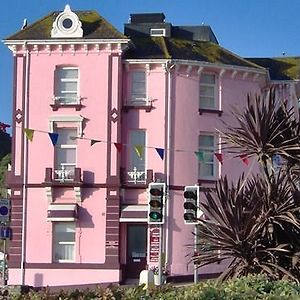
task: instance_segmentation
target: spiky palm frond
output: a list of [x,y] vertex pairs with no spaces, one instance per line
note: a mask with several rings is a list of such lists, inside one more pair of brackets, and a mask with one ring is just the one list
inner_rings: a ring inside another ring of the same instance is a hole
[[294,108],[288,108],[287,102],[281,102],[275,98],[275,91],[271,90],[269,94],[266,98],[259,96],[253,97],[248,94],[247,104],[246,108],[241,112],[235,112],[234,116],[239,126],[227,126],[226,132],[222,132],[226,145],[225,147],[243,154],[247,155],[248,157],[255,156],[261,161],[272,159],[273,155],[278,154],[288,161],[300,162],[300,130],[299,123],[295,118]]
[[209,191],[205,192],[206,199],[200,204],[205,216],[205,220],[199,220],[199,255],[193,257],[200,267],[213,263],[228,260],[230,264],[221,278],[223,279],[234,276],[246,275],[250,273],[265,273],[277,277],[287,276],[295,279],[291,266],[293,253],[300,250],[300,242],[293,243],[293,248],[289,243],[300,236],[300,221],[297,216],[299,209],[290,186],[284,173],[280,173],[272,178],[271,190],[264,178],[258,175],[249,179],[245,182],[242,176],[235,186],[230,186],[226,177],[218,182],[215,192]]

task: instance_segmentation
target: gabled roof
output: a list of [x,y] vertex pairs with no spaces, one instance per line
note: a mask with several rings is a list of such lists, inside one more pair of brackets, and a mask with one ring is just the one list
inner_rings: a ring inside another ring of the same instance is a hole
[[[95,11],[91,10],[92,11],[74,11],[78,17],[82,24],[83,34],[83,39],[126,39],[127,37],[122,34],[109,23]],[[51,40],[51,33],[52,25],[56,18],[61,12],[56,11],[51,13],[43,18],[35,22],[29,26],[13,35],[9,36],[6,40]]]
[[248,58],[246,59],[261,66],[269,70],[269,72],[271,80],[293,80],[300,79],[300,57],[277,57],[273,58]]
[[127,59],[173,59],[192,60],[215,64],[226,65],[264,69],[264,68],[233,53],[223,48],[217,44],[207,41],[195,41],[172,38],[160,37],[152,37],[137,38],[131,38],[134,46],[125,53],[124,58]]

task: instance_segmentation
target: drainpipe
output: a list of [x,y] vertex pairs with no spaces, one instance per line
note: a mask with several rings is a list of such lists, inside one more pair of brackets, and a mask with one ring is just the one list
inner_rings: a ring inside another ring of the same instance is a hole
[[[27,182],[27,178],[28,158],[27,159],[28,151],[28,142],[25,133],[23,133],[24,156],[23,157],[23,176],[22,199],[22,207],[23,205],[22,214],[22,234],[21,257],[21,285],[25,284],[25,261],[26,233],[26,209],[27,205],[26,201],[27,191],[26,186]],[[24,42],[23,46],[25,50],[25,78],[24,101],[24,122],[23,120],[24,128],[28,128],[28,97],[29,75],[29,52],[27,48],[27,42]]]
[[170,60],[166,62],[167,80],[167,116],[167,126],[166,135],[167,145],[166,149],[167,151],[165,168],[166,180],[166,193],[167,197],[166,206],[166,218],[165,241],[165,266],[168,265],[169,259],[169,228],[170,224],[169,219],[170,194],[170,188],[169,190],[170,180],[170,156],[171,150],[170,152],[171,142],[171,92],[172,86],[171,75],[171,71],[175,65],[171,60]]

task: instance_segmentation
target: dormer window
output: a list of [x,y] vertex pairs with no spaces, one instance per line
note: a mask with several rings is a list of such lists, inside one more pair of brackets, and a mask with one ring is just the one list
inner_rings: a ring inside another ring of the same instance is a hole
[[84,36],[83,35],[82,25],[78,17],[75,13],[71,11],[70,5],[66,5],[64,11],[58,15],[53,24],[51,32],[51,37],[54,38],[62,38],[73,37],[71,38],[78,37],[76,38]]
[[166,36],[166,30],[163,28],[151,28],[150,31],[150,35],[153,36]]

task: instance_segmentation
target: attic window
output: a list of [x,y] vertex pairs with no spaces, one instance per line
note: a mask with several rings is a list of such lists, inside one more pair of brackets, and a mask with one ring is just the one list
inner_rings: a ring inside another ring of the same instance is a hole
[[150,35],[153,36],[166,36],[166,30],[163,28],[153,28],[151,29],[150,30]]
[[75,13],[71,11],[70,5],[66,5],[64,11],[58,15],[53,23],[51,33],[51,37],[54,38],[64,38],[71,37],[73,38],[78,37],[76,38],[84,36],[83,35],[82,25],[78,17]]

